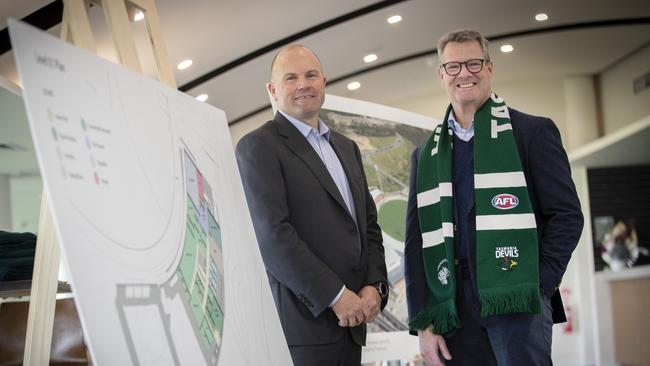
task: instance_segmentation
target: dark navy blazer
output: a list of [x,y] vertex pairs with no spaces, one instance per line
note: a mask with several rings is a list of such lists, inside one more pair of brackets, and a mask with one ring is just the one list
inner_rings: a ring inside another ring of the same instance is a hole
[[[566,321],[563,307],[558,288],[582,231],[583,217],[574,184],[572,180],[567,155],[562,145],[559,131],[552,120],[523,113],[513,109],[509,109],[513,131],[522,165],[537,225],[539,252],[539,265],[540,285],[544,293],[550,295],[553,309],[553,319],[555,323]],[[426,282],[422,254],[422,239],[418,221],[416,184],[415,180],[420,149],[418,147],[412,154],[412,165],[406,223],[405,258],[405,275],[409,315],[411,319],[426,306],[428,288]],[[475,257],[475,235],[470,235],[470,261]],[[471,227],[475,227],[475,211],[473,208],[466,219]],[[475,265],[470,263],[470,271],[475,279]]]

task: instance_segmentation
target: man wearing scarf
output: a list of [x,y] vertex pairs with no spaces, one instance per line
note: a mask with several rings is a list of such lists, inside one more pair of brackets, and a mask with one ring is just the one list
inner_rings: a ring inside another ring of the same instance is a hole
[[525,114],[511,108],[491,88],[493,69],[485,37],[473,30],[458,30],[443,36],[437,45],[440,61],[439,76],[451,100],[442,123],[435,128],[427,143],[413,153],[406,227],[405,269],[410,329],[419,336],[421,353],[428,365],[551,365],[551,340],[553,323],[565,320],[558,287],[582,231],[583,217],[558,129],[550,119]]

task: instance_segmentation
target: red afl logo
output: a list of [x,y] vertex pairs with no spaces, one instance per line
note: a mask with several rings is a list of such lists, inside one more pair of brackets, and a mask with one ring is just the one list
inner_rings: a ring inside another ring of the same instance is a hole
[[511,209],[517,206],[519,201],[517,197],[511,194],[502,193],[504,194],[499,194],[494,196],[491,202],[494,207],[498,209],[504,210]]

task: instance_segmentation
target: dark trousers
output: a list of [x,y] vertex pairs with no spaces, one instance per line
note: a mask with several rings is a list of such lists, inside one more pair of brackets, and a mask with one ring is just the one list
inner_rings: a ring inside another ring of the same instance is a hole
[[289,346],[289,350],[291,355],[294,366],[359,366],[361,362],[361,346],[354,341],[349,331],[346,331],[341,339],[333,343],[314,345],[297,345]]
[[453,359],[445,364],[452,366],[457,365],[541,366],[552,365],[551,357],[552,315],[550,300],[547,296],[542,295],[542,313],[537,315],[523,314],[500,315],[480,318],[480,303],[469,279],[459,281],[458,298],[461,327],[445,336],[446,342]]

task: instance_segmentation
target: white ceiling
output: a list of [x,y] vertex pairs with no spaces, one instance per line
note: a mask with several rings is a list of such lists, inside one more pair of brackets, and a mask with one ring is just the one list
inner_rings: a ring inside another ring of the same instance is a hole
[[[410,0],[349,20],[298,40],[316,51],[323,63],[326,74],[330,80],[370,66],[362,62],[363,55],[373,51],[380,57],[376,64],[435,48],[436,40],[448,30],[466,27],[476,28],[489,37],[565,25],[630,18],[650,18],[650,0],[524,0],[454,0]],[[233,0],[156,0],[170,61],[175,65],[183,59],[190,58],[195,62],[189,69],[174,72],[179,86],[262,47],[339,16],[378,2],[367,0],[276,0],[272,1],[258,0],[241,1]],[[546,32],[500,40],[493,43],[490,50],[496,66],[495,83],[558,78],[569,75],[596,74],[650,41],[650,24],[641,25],[593,28],[577,30]],[[351,92],[344,88],[348,80],[329,85],[327,92],[382,103],[389,103],[442,90],[434,77],[438,58],[429,55],[354,77],[363,84],[359,90]],[[269,103],[264,87],[269,75],[270,62],[275,51],[271,51],[188,91],[192,95],[208,93],[208,102],[224,110],[231,121]],[[51,2],[42,0],[0,1],[0,28],[6,27],[6,17],[21,18]],[[1,113],[0,118],[0,143],[26,139],[29,134],[26,126],[6,120]],[[101,55],[114,58],[99,9],[92,9],[91,14]],[[0,174],[38,171],[31,156],[23,164],[8,164],[7,155],[0,150]],[[0,75],[17,82],[11,52],[0,55]],[[497,50],[505,42],[515,45],[515,53],[503,54]],[[539,11],[546,12],[551,19],[541,24],[532,18]],[[404,21],[391,25],[387,24],[386,17],[399,13]]]

